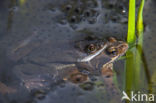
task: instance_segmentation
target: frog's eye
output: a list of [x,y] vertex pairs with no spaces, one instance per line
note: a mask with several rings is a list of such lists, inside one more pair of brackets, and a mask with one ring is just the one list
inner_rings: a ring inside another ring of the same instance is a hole
[[90,44],[88,47],[88,51],[90,52],[94,52],[96,50],[96,46],[94,44]]
[[107,53],[114,56],[117,55],[117,49],[116,48],[112,46],[113,47],[108,47],[106,50]]

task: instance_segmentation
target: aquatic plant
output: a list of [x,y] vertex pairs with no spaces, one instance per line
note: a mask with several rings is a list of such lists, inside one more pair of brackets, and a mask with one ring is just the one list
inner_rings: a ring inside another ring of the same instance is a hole
[[[129,49],[126,54],[127,60],[126,58],[125,80],[125,89],[126,93],[130,96],[130,91],[135,91],[139,90],[141,83],[142,80],[140,74],[142,59],[142,55],[143,37],[143,32],[144,28],[143,21],[143,14],[144,0],[142,0],[139,8],[137,17],[137,21],[136,21],[136,11],[135,0],[129,0],[129,7],[128,24],[128,28],[127,41],[129,45],[130,49]],[[136,22],[137,22],[137,24],[136,26]],[[136,39],[137,37],[137,41]]]

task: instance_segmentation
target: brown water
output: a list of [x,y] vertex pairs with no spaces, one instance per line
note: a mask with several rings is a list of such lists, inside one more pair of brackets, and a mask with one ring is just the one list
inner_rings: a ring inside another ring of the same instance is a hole
[[[120,90],[119,94],[114,93],[112,88],[116,88],[113,86],[108,91],[106,88],[107,81],[102,80],[100,75],[92,78],[93,80],[89,81],[85,84],[77,84],[64,81],[60,78],[67,75],[69,71],[65,69],[61,69],[68,65],[71,66],[71,63],[76,61],[79,55],[74,53],[76,50],[73,46],[74,41],[80,40],[89,35],[93,35],[100,38],[104,38],[112,36],[124,41],[126,40],[127,28],[127,17],[128,3],[124,0],[78,0],[74,1],[70,0],[26,0],[1,0],[0,5],[0,76],[0,82],[4,83],[0,87],[3,87],[6,91],[0,90],[0,103],[74,103],[115,103],[121,99],[121,92],[123,88],[124,74],[124,60],[116,61],[114,67],[116,74]],[[146,26],[144,36],[144,51],[147,67],[148,65],[146,72],[142,71],[145,75],[145,85],[149,84],[148,80],[152,81],[152,90],[154,91],[156,85],[155,80],[156,71],[155,59],[155,47],[156,41],[154,40],[155,36],[155,14],[156,12],[154,8],[156,4],[154,0],[146,2],[145,9],[144,18]]]

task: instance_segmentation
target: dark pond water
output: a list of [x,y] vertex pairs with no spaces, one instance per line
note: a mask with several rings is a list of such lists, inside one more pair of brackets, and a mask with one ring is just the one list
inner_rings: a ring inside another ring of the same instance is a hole
[[[125,0],[1,0],[0,3],[0,71],[0,103],[74,103],[120,103],[122,93],[124,77],[124,65],[125,59],[114,62],[114,70],[116,74],[118,85],[114,82],[114,74],[111,70],[103,73],[104,77],[100,74],[96,75],[87,75],[86,71],[82,71],[86,73],[78,72],[75,63],[78,58],[84,55],[77,50],[73,44],[77,41],[84,40],[85,37],[91,36],[102,39],[113,36],[119,40],[125,41],[127,34],[127,28],[128,2]],[[146,2],[144,14],[145,25],[144,42],[144,56],[146,60],[147,68],[146,72],[142,71],[146,76],[147,71],[148,77],[144,76],[145,78],[145,85],[148,85],[148,81],[150,78],[153,91],[156,87],[156,67],[155,62],[156,52],[155,39],[156,11],[154,8],[156,2],[153,0]],[[105,73],[110,75],[105,77]]]

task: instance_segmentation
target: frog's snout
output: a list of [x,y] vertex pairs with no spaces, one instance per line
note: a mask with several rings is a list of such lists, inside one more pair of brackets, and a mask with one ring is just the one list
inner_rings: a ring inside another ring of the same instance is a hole
[[119,55],[120,53],[121,55],[125,53],[128,49],[129,47],[127,43],[125,42],[123,42],[118,49],[120,51]]

